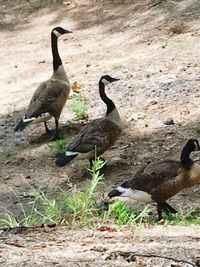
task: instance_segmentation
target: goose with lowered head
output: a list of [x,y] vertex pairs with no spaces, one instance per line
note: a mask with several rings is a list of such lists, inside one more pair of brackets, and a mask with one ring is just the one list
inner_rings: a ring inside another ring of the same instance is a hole
[[108,196],[111,198],[118,196],[123,197],[128,197],[138,201],[146,202],[144,203],[156,202],[157,204],[158,219],[161,220],[162,218],[162,210],[166,213],[176,213],[176,210],[167,203],[166,201],[170,198],[175,195],[182,190],[193,186],[200,182],[200,165],[192,160],[190,157],[191,152],[200,150],[199,142],[195,139],[189,139],[183,148],[181,154],[180,161],[170,160],[163,160],[149,164],[149,165],[138,172],[129,180],[123,183],[115,189],[109,192]]

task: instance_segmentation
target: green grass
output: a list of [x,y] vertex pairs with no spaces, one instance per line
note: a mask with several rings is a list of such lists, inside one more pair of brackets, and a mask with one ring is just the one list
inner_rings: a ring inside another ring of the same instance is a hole
[[112,67],[113,70],[117,70],[120,69],[121,66],[118,64],[113,64]]
[[[22,204],[18,196],[14,193],[20,205],[22,213],[22,217],[21,215],[20,218],[16,218],[14,214],[10,212],[6,212],[3,217],[4,218],[0,218],[0,226],[3,227],[12,227],[10,228],[21,226],[31,227],[36,225],[57,223],[60,220],[61,216],[61,210],[58,204],[59,203],[56,203],[55,199],[51,199],[46,196],[43,191],[37,190],[33,190],[28,193],[28,195],[31,199],[28,204],[26,208],[29,211],[25,211],[25,207]],[[37,208],[40,207],[39,209]]]
[[200,136],[200,126],[195,126],[193,129],[193,133],[196,138],[199,138]]
[[62,206],[66,208],[66,212],[70,213],[74,224],[81,226],[90,225],[94,221],[97,216],[98,218],[99,210],[99,204],[97,200],[96,191],[97,186],[101,184],[103,182],[104,176],[103,174],[100,174],[100,169],[104,166],[105,162],[100,159],[98,159],[90,170],[91,176],[92,174],[92,179],[90,182],[88,187],[82,191],[78,190],[74,188],[70,196],[66,197],[64,196],[61,201],[62,205]]
[[72,101],[72,102],[69,106],[70,110],[74,112],[76,117],[76,119],[80,120],[86,118],[86,113],[88,109],[87,101],[86,97],[85,97],[79,93],[78,95],[73,96]]
[[[55,198],[51,197],[40,190],[36,190],[30,186],[30,191],[25,194],[31,199],[25,207],[22,203],[21,200],[14,191],[10,188],[19,203],[21,210],[21,216],[19,217],[8,211],[0,218],[0,226],[3,227],[32,226],[44,224],[44,225],[66,223],[78,227],[95,227],[101,223],[106,224],[114,223],[120,226],[128,225],[130,227],[137,227],[146,223],[153,225],[153,224],[157,224],[157,214],[153,217],[152,212],[153,208],[148,205],[140,212],[132,210],[132,208],[128,207],[125,203],[118,201],[108,205],[104,205],[103,198],[97,194],[97,187],[102,184],[104,180],[104,175],[100,172],[105,163],[100,158],[95,161],[93,166],[89,171],[91,178],[88,182],[88,186],[83,190],[78,190],[75,186],[72,190],[71,193],[63,194]],[[196,224],[200,225],[200,220],[199,213],[200,209],[196,208],[184,208],[185,209],[179,208],[177,215],[171,214],[167,215],[163,214],[164,220],[164,226],[171,225],[178,225],[187,226]]]
[[115,221],[113,222],[120,226],[125,225],[133,226],[137,224],[139,225],[144,221],[148,220],[149,218],[149,213],[150,213],[152,209],[147,205],[141,212],[136,212],[127,207],[126,204],[120,201],[118,201],[111,204],[109,206],[108,211],[105,211],[103,215],[104,220],[106,219],[110,219]]
[[62,140],[57,140],[52,142],[48,144],[48,147],[52,150],[54,154],[58,155],[61,154],[66,151],[67,143],[68,145],[68,140],[66,139],[60,139]]
[[199,213],[200,215],[200,210],[199,208],[189,207],[184,208],[184,209],[180,207],[177,214],[170,214],[165,217],[165,225],[178,225],[183,226],[196,225],[200,225],[200,218]]
[[18,201],[20,205],[22,213],[22,218],[16,218],[15,215],[10,212],[6,212],[2,218],[0,218],[0,226],[4,227],[29,226],[44,224],[59,224],[62,220],[64,215],[68,214],[71,221],[69,223],[75,224],[79,226],[91,225],[94,218],[97,217],[99,212],[98,203],[96,196],[96,190],[97,186],[101,183],[104,177],[100,172],[101,168],[104,166],[105,162],[100,159],[97,159],[94,164],[91,170],[89,170],[92,178],[89,182],[88,186],[85,190],[81,191],[74,188],[70,196],[69,194],[60,196],[56,198],[52,198],[48,197],[45,193],[40,190],[35,190],[31,188],[31,191],[27,195],[32,198],[28,205],[30,207],[26,213],[25,209],[16,193],[11,189]]

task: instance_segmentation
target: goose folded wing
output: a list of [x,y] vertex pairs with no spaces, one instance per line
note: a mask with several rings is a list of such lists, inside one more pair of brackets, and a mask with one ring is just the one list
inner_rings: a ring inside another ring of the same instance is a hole
[[45,82],[41,84],[34,94],[32,98],[28,109],[26,115],[26,117],[37,117],[41,115],[43,113],[47,112],[51,113],[52,109],[54,109],[56,105],[56,101],[58,97],[59,96],[60,96],[63,91],[64,87],[64,85],[60,84],[55,85],[55,87],[54,88],[52,82]]
[[70,144],[68,147],[68,151],[74,151],[82,153],[86,153],[89,152],[95,148],[96,145],[98,151],[101,153],[107,149],[113,144],[115,136],[120,132],[120,129],[114,125],[113,124],[113,123],[107,120],[102,119],[98,119],[93,121],[88,125],[86,125],[83,129],[80,134],[78,134]]
[[39,98],[40,100],[41,95],[43,95],[46,90],[48,83],[48,81],[46,81],[40,84],[40,85],[34,93],[31,99],[30,104],[30,105],[37,101]]
[[121,186],[125,188],[132,188],[132,189],[144,191],[151,194],[155,191],[160,190],[158,189],[168,184],[169,186],[173,186],[175,178],[180,174],[182,167],[180,163],[175,161],[169,161],[171,160],[167,161],[162,161],[150,164],[150,165],[136,173],[131,180],[124,182]]

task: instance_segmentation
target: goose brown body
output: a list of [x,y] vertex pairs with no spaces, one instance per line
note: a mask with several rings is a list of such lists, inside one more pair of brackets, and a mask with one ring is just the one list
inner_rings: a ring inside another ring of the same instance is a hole
[[[88,125],[83,128],[81,132],[77,135],[74,138],[70,144],[67,149],[69,151],[75,151],[80,153],[77,157],[77,159],[81,159],[85,158],[90,159],[94,159],[95,156],[95,151],[97,155],[98,156],[102,155],[106,150],[107,150],[114,145],[117,140],[122,132],[122,128],[121,128],[116,124],[110,120],[106,118],[102,118],[93,121]],[[95,150],[95,146],[96,148],[96,152]]]
[[50,115],[54,117],[59,119],[60,115],[68,97],[70,89],[70,85],[68,84],[67,83],[67,79],[65,83],[55,79],[50,79],[50,80],[43,82],[36,91],[31,99],[29,107],[25,115],[25,117],[29,118],[33,117],[37,117],[44,113],[49,112]]
[[153,202],[157,202],[158,211],[159,219],[163,218],[162,217],[161,210],[164,210],[166,212],[177,212],[165,201],[167,200],[182,190],[193,186],[200,182],[200,165],[193,161],[189,158],[190,152],[200,149],[198,141],[194,139],[190,139],[186,144],[183,149],[181,155],[181,161],[167,160],[161,160],[157,162],[149,164],[148,166],[142,169],[138,172],[129,180],[123,183],[115,189],[111,191],[108,195],[110,197],[119,196],[123,196],[128,197],[148,203]]
[[[151,195],[152,201],[158,202],[160,203],[164,202],[182,190],[190,187],[196,184],[200,181],[200,166],[194,163],[194,166],[191,167],[191,170],[187,170],[180,162],[176,161],[172,161],[168,160],[169,161],[162,161],[155,163],[151,164],[141,171],[139,173],[135,174],[131,181],[124,182],[121,186],[125,188],[134,188],[134,190],[144,191]],[[198,172],[197,176],[193,174],[193,171]]]

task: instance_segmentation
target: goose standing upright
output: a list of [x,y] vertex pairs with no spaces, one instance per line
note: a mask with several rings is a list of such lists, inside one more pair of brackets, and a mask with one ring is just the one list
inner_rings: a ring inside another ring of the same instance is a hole
[[183,148],[181,154],[180,161],[168,160],[163,160],[150,164],[135,174],[131,180],[125,182],[110,192],[109,192],[108,196],[111,198],[116,196],[133,198],[132,199],[148,203],[153,202],[153,201],[157,203],[158,219],[162,219],[162,210],[167,213],[169,212],[176,213],[176,210],[165,201],[170,198],[182,190],[190,187],[197,184],[200,180],[200,165],[190,159],[190,154],[192,151],[196,151],[200,150],[199,142],[195,139],[189,139]]
[[117,109],[113,101],[106,96],[105,89],[105,85],[120,80],[107,75],[101,77],[99,84],[99,93],[102,100],[107,106],[107,111],[105,116],[101,118],[94,120],[85,126],[80,132],[80,133],[75,136],[69,145],[66,152],[61,155],[56,161],[56,165],[61,167],[68,164],[73,158],[80,159],[89,159],[91,165],[92,165],[92,161],[95,157],[95,147],[97,156],[101,155],[113,145],[121,135],[123,126],[122,127],[122,122]]
[[24,116],[15,128],[15,131],[23,131],[29,124],[33,124],[41,122],[44,122],[46,133],[50,132],[47,126],[47,121],[53,116],[55,119],[55,123],[56,127],[55,134],[53,140],[59,139],[58,130],[58,123],[60,115],[64,106],[69,95],[70,89],[70,84],[66,74],[63,66],[62,61],[59,55],[57,44],[58,37],[62,35],[67,33],[71,33],[71,31],[66,30],[60,27],[57,27],[52,30],[51,35],[51,44],[53,60],[53,73],[52,77],[48,80],[40,84],[39,88],[35,92],[31,100],[28,108]]

